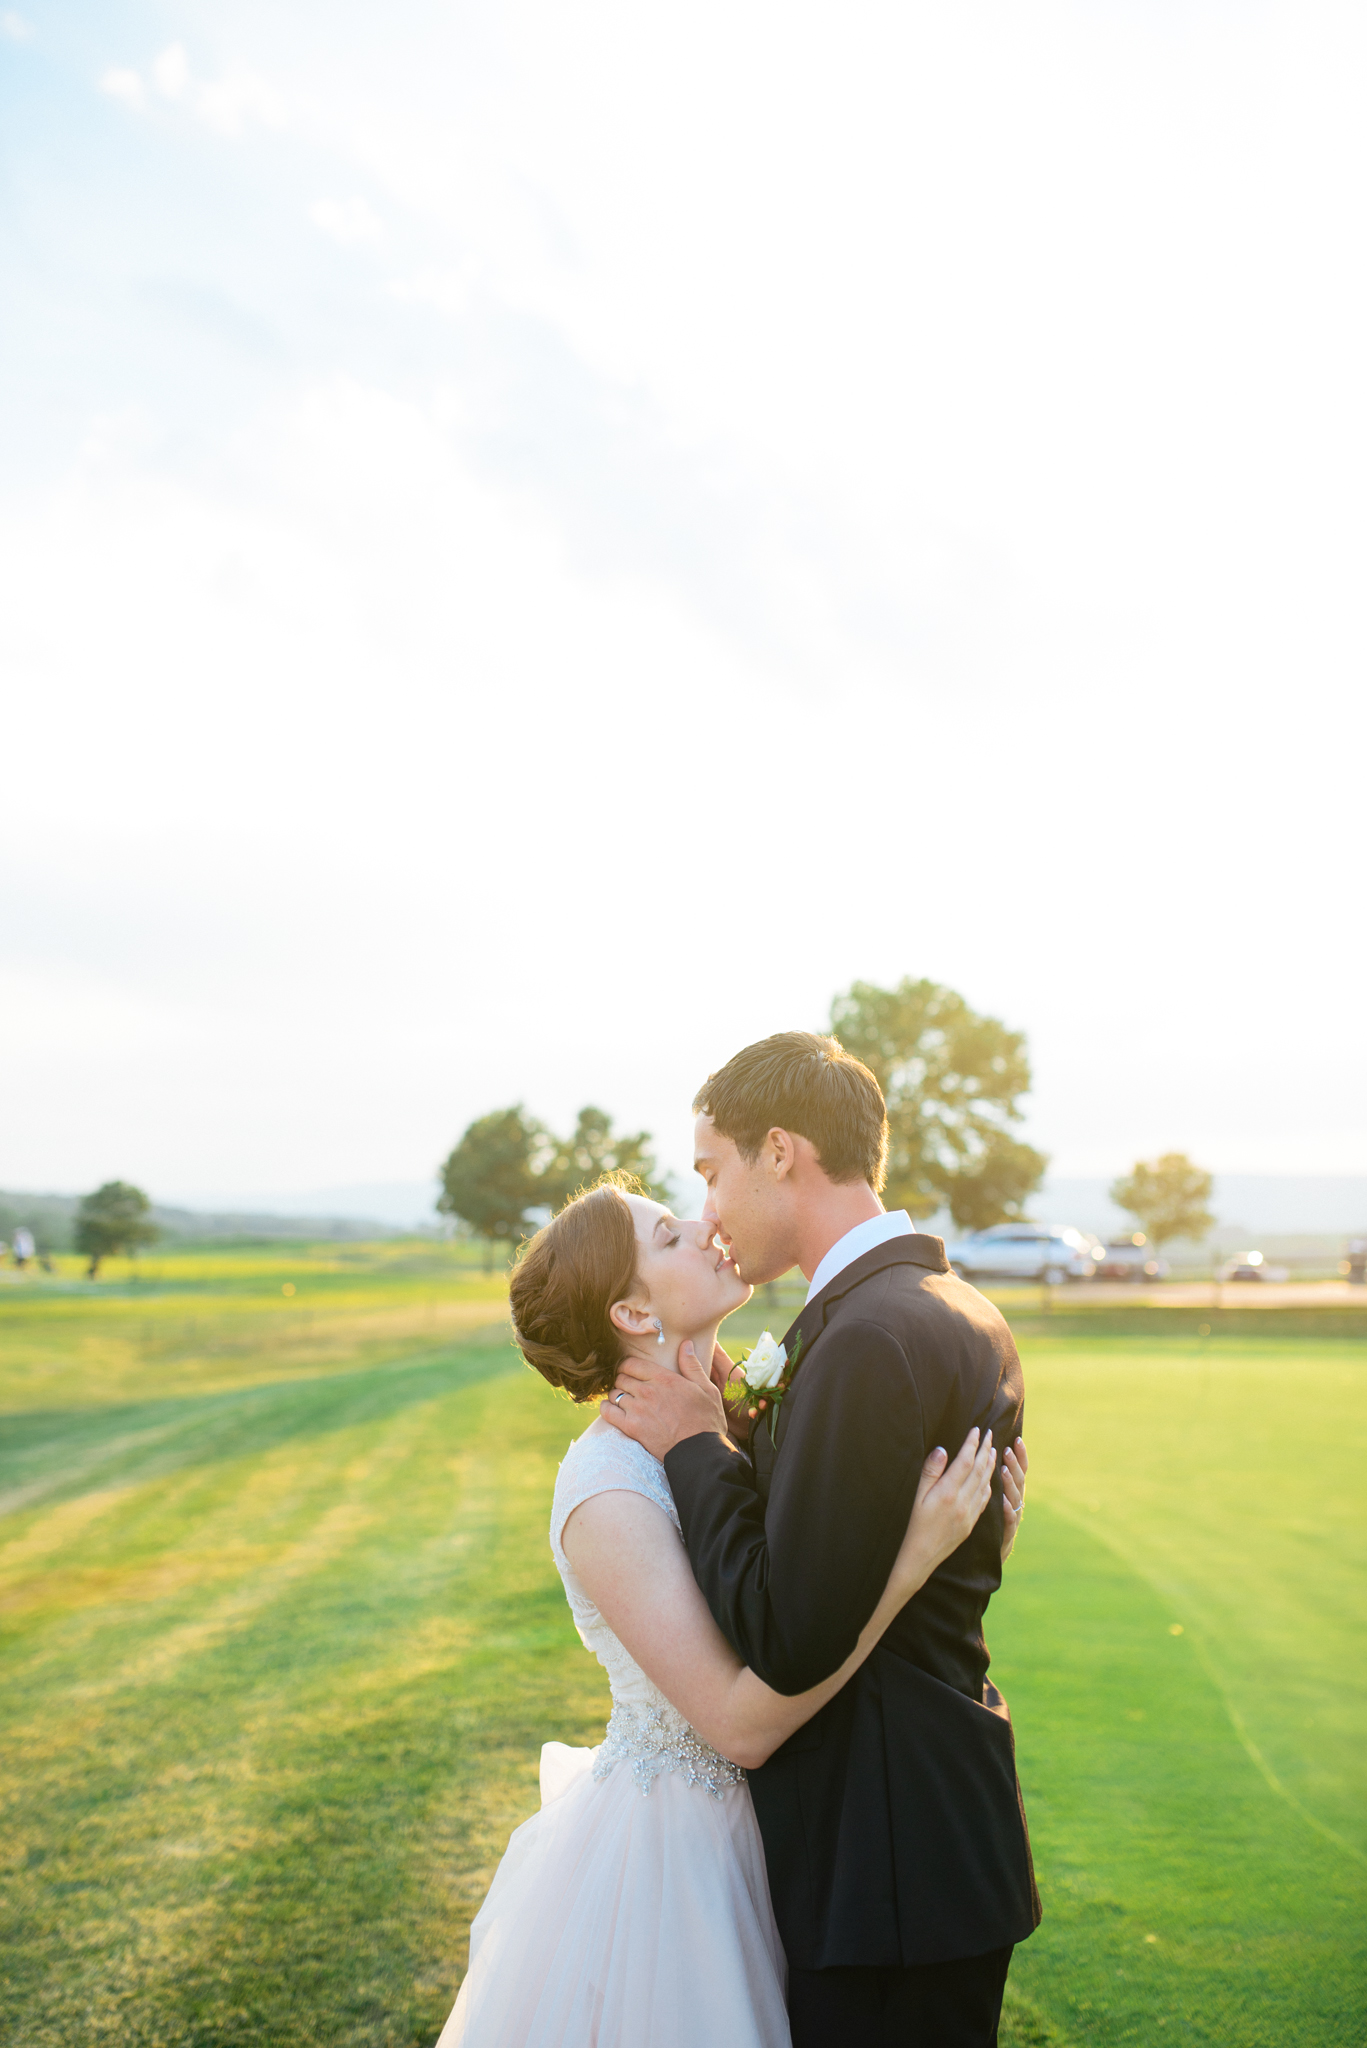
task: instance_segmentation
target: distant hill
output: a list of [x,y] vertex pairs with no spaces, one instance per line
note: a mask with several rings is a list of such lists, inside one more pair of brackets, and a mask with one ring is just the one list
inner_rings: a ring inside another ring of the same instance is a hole
[[[204,1241],[235,1239],[354,1241],[405,1235],[405,1230],[392,1222],[352,1215],[282,1215],[265,1211],[202,1211],[154,1203],[151,1213],[165,1240]],[[0,1191],[0,1238],[11,1240],[16,1227],[24,1225],[33,1231],[40,1250],[57,1251],[70,1248],[74,1219],[81,1197],[76,1195]]]
[[220,1190],[182,1186],[174,1191],[174,1205],[198,1213],[247,1213],[287,1217],[353,1219],[370,1227],[378,1223],[396,1231],[436,1228],[435,1200],[439,1188],[434,1175],[423,1182],[373,1182],[288,1191],[234,1190],[230,1195]]
[[[1344,1236],[1367,1233],[1367,1176],[1216,1175],[1211,1207],[1217,1219],[1214,1241],[1256,1242],[1261,1238],[1279,1236]],[[1109,1179],[1049,1178],[1028,1207],[1043,1220],[1069,1223],[1105,1236],[1134,1227],[1133,1222],[1109,1202]]]

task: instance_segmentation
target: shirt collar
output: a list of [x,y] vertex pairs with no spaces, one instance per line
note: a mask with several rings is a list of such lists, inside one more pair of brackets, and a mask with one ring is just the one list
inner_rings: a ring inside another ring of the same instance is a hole
[[812,1277],[806,1298],[808,1304],[847,1267],[868,1252],[895,1238],[915,1233],[915,1226],[905,1210],[898,1210],[867,1219],[845,1233],[824,1255]]

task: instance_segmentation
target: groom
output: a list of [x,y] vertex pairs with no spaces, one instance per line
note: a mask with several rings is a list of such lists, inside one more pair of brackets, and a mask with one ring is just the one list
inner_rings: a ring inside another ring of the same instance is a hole
[[[833,1039],[787,1031],[745,1048],[710,1078],[696,1099],[696,1167],[708,1186],[704,1214],[748,1281],[759,1285],[798,1265],[810,1283],[806,1306],[785,1337],[790,1383],[771,1429],[767,1411],[752,1422],[748,1456],[730,1440],[718,1392],[701,1371],[684,1376],[633,1362],[617,1383],[631,1400],[605,1406],[606,1416],[665,1462],[695,1576],[723,1633],[761,1679],[788,1696],[818,1684],[844,1661],[878,1601],[907,1525],[924,1457],[938,1443],[954,1454],[971,1427],[989,1428],[1003,1452],[1020,1430],[1023,1390],[1017,1351],[1001,1315],[948,1268],[941,1239],[916,1232],[906,1213],[882,1210],[888,1122],[876,1078]],[[1001,1576],[1002,1507],[999,1477],[978,1528],[905,1607],[851,1683],[749,1778],[788,1966],[793,2048],[992,2048],[1012,1946],[1041,1918],[1006,1706],[989,1681],[981,1618]]]

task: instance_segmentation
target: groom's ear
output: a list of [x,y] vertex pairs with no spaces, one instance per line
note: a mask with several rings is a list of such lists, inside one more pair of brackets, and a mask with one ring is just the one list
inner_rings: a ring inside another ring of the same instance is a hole
[[786,1130],[776,1127],[767,1132],[765,1142],[775,1180],[781,1183],[790,1174],[796,1161],[797,1151],[794,1135]]

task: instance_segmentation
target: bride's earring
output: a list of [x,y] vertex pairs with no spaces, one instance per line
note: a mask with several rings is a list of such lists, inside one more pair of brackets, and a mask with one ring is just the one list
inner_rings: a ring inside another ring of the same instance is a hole
[[658,1345],[663,1346],[665,1342],[665,1336],[662,1321],[657,1317],[652,1319],[653,1325],[656,1329],[658,1333],[657,1340]]

